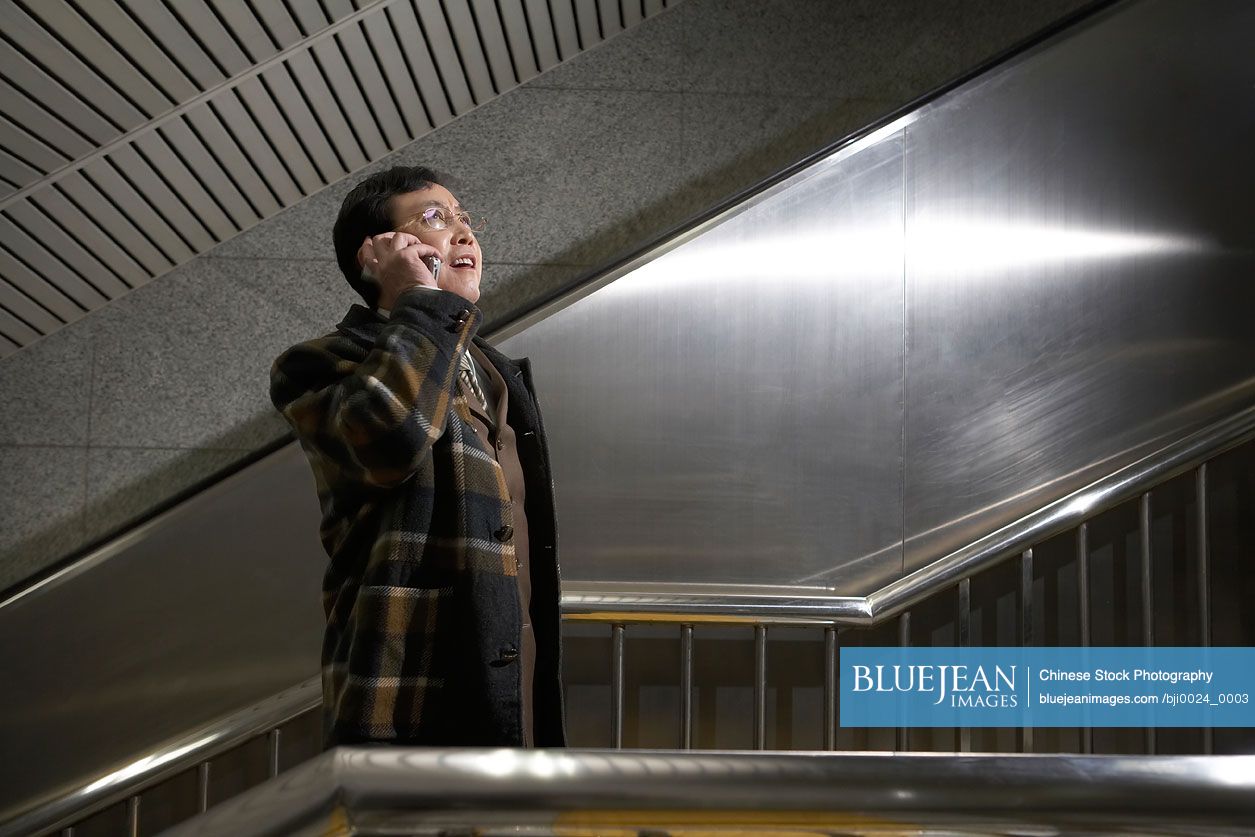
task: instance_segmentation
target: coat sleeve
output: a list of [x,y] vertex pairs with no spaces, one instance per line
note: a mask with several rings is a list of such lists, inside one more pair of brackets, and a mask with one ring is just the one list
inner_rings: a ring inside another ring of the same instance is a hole
[[476,307],[451,292],[414,289],[399,296],[388,322],[368,352],[340,334],[294,346],[278,357],[271,368],[270,400],[293,428],[308,456],[316,459],[327,479],[345,479],[369,486],[390,487],[410,479],[444,431],[454,395],[458,368],[482,315]]

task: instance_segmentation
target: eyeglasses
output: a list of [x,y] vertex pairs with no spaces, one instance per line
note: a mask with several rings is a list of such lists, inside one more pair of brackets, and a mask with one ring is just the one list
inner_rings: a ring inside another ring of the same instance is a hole
[[483,231],[486,226],[486,219],[482,217],[463,210],[453,214],[443,206],[432,206],[427,208],[401,225],[398,230],[411,226],[418,225],[432,231],[437,231],[447,229],[456,221],[476,233]]

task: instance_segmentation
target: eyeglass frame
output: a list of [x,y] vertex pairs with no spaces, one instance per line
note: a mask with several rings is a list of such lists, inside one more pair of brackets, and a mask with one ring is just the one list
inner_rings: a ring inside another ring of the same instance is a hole
[[[484,216],[475,214],[463,209],[453,212],[443,205],[436,204],[424,208],[395,229],[396,232],[404,231],[406,227],[416,223],[420,224],[430,231],[441,231],[449,228],[454,220],[462,224],[473,233],[478,234],[486,228],[487,220]],[[439,227],[433,226],[427,221],[426,214],[434,211],[441,214],[445,219]]]

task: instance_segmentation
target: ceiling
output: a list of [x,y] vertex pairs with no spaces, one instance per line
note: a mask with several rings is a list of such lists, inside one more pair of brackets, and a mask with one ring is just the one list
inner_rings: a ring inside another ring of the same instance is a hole
[[7,356],[473,108],[680,0],[0,0],[0,357]]

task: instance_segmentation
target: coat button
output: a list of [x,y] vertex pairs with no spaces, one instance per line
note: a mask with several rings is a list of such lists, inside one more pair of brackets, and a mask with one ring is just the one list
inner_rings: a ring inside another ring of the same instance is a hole
[[493,536],[500,542],[504,543],[508,541],[512,538],[514,531],[510,525],[506,525],[495,531]]
[[505,442],[500,438],[498,438],[495,443],[496,449],[501,452],[505,447]]
[[513,662],[518,658],[519,654],[518,649],[512,645],[500,649],[499,653],[498,662],[505,663]]

